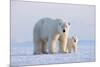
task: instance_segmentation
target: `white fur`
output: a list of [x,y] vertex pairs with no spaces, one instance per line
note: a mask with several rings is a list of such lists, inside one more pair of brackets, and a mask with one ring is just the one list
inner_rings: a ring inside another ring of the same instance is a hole
[[77,46],[78,40],[77,36],[72,36],[74,37],[68,38],[67,48],[67,52],[70,53],[73,51],[73,52],[77,52]]
[[[61,52],[66,52],[67,37],[68,37],[69,26],[67,22],[67,25],[66,22],[62,21],[61,19],[57,19],[43,18],[44,19],[40,19],[36,24],[34,28],[34,30],[33,35],[34,33],[33,38],[35,44],[34,47],[34,53],[37,54],[46,53],[48,51],[50,53],[56,53],[56,43],[59,39]],[[63,32],[63,29],[65,29],[65,32]]]

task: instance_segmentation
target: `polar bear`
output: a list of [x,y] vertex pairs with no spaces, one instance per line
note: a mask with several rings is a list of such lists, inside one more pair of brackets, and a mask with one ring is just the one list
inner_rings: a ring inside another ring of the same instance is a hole
[[56,53],[56,44],[59,39],[60,45],[59,44],[60,47],[60,52],[65,53],[66,51],[66,47],[68,35],[69,27],[70,27],[70,23],[68,23],[65,21],[61,19],[54,19],[48,18],[45,18],[41,19],[35,24],[33,33],[34,47],[34,54],[50,53]]
[[77,36],[73,36],[70,38],[68,38],[67,47],[68,48],[66,48],[68,53],[71,53],[73,50],[73,52],[77,52],[77,46],[78,40]]

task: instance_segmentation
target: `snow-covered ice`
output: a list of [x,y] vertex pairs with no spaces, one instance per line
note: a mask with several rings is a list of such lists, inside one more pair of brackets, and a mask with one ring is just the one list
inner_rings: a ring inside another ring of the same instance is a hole
[[70,63],[85,62],[94,62],[95,60],[95,41],[91,41],[85,40],[83,41],[79,41],[78,46],[78,51],[77,53],[73,53],[61,54],[62,53],[54,54],[47,54],[37,55],[33,55],[33,46],[32,42],[17,43],[15,44],[16,43],[11,43],[11,66],[30,65],[44,64],[48,64],[63,63]]

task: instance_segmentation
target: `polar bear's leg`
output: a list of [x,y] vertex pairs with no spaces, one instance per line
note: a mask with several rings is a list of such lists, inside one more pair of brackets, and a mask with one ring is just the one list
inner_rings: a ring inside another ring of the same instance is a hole
[[42,41],[37,41],[39,42],[35,43],[34,50],[34,54],[42,54]]
[[53,53],[52,54],[56,53],[56,45],[58,38],[56,35],[55,37],[51,38],[53,39],[49,38],[48,43],[48,48],[49,50],[48,49],[49,53]]
[[42,48],[42,52],[45,54],[49,53],[47,51],[47,43],[45,42],[43,42]]
[[67,52],[66,48],[67,44],[66,45],[64,41],[62,41],[64,42],[60,41],[60,46],[59,44],[60,48],[60,52],[63,53],[67,53]]
[[52,53],[52,54],[56,52],[55,47],[56,43],[55,45],[54,42],[50,39],[49,38],[48,45],[48,53]]
[[70,48],[66,47],[66,53],[68,53],[69,49]]
[[74,45],[72,46],[73,52],[77,52],[77,50],[76,45]]
[[68,49],[68,53],[71,53],[72,49],[70,46]]
[[48,42],[48,46],[50,46],[50,51],[49,49],[50,53],[52,53],[53,54],[57,52],[56,50],[56,46],[59,36],[59,34],[55,34],[54,36],[50,37]]
[[75,46],[73,44],[72,49],[74,53],[75,51]]
[[56,53],[56,41],[52,40],[51,43],[51,53]]

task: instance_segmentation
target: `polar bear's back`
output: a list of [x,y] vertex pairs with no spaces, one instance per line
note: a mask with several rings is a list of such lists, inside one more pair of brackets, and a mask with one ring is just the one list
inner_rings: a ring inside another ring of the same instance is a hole
[[48,18],[42,18],[44,19],[40,19],[35,25],[34,30],[34,39],[37,40],[39,39],[37,38],[46,38],[47,40],[48,35],[53,32],[54,33],[56,28],[54,27],[57,27],[57,22],[55,20]]
[[57,22],[55,20],[47,18],[43,18],[45,19],[41,19],[44,21],[40,23],[43,23],[43,25],[41,29],[41,35],[43,32],[43,36],[45,34],[46,37],[46,34],[51,34],[49,33],[57,32],[55,30],[57,26]]

